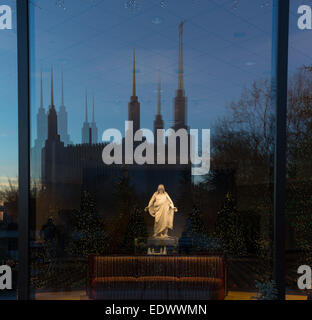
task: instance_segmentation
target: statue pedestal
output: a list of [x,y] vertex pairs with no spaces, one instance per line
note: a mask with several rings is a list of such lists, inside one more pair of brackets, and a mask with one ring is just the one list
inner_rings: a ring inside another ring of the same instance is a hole
[[[161,255],[176,254],[178,251],[178,240],[180,240],[176,237],[149,237],[148,239],[144,239],[144,250],[147,255]],[[135,239],[135,243],[140,243],[140,249],[142,249],[142,239]]]

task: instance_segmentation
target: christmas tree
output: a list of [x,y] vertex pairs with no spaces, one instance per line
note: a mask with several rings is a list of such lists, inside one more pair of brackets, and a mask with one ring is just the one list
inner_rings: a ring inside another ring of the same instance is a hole
[[226,196],[223,208],[219,211],[217,215],[215,232],[217,237],[222,241],[224,249],[226,253],[232,256],[242,256],[246,254],[246,247],[244,235],[242,227],[242,222],[240,218],[240,215],[236,207],[235,202],[231,194],[229,192]]
[[[122,253],[126,250],[125,247],[125,242],[124,240],[128,231],[130,220],[131,217],[137,204],[137,198],[133,187],[130,182],[130,178],[127,168],[123,167],[121,175],[118,179],[114,187],[115,214],[115,217],[112,228],[111,241],[110,247],[114,253],[118,252]],[[129,244],[127,242],[126,246],[127,248]]]
[[142,239],[146,239],[148,235],[144,219],[144,212],[142,209],[136,208],[130,213],[129,221],[127,225],[127,229],[124,235],[121,245],[122,251],[126,252],[127,253],[135,253],[135,239],[141,238],[142,241]]
[[115,212],[117,217],[121,217],[125,215],[129,215],[129,210],[135,206],[136,202],[136,198],[134,189],[130,182],[130,177],[127,169],[125,167],[122,169],[122,173],[114,187],[115,208]]
[[192,210],[187,219],[186,223],[186,227],[181,236],[179,240],[179,253],[189,254],[198,252],[202,253],[206,253],[219,252],[222,248],[219,240],[212,235],[209,235],[202,220],[200,210],[194,205]]
[[70,246],[70,250],[71,254],[77,256],[86,258],[92,254],[104,254],[107,250],[107,237],[104,224],[96,210],[96,205],[93,198],[87,191],[83,191],[81,201],[81,205],[80,210],[76,211],[74,219],[74,225],[73,230],[74,230]]
[[193,209],[190,214],[188,218],[190,222],[190,232],[193,234],[205,234],[206,232],[203,220],[202,220],[200,212],[196,206],[193,206]]

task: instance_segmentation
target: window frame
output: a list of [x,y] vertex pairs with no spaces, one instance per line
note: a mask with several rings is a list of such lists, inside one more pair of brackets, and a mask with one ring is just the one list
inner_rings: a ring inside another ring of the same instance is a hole
[[[285,299],[285,220],[286,178],[286,134],[287,100],[288,60],[289,16],[289,0],[273,0],[272,58],[272,90],[273,94],[272,109],[276,112],[274,137],[275,141],[274,158],[274,238],[273,246],[274,252],[273,258],[274,266],[273,278],[276,283],[278,292],[278,299]],[[17,29],[18,73],[18,148],[19,158],[18,162],[19,204],[18,212],[19,218],[18,250],[19,261],[18,300],[31,300],[29,286],[29,225],[30,203],[30,65],[29,20],[29,0],[17,0]]]

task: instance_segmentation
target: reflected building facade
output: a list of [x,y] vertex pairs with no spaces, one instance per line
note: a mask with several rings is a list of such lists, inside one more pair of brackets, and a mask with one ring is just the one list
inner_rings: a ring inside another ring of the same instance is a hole
[[59,131],[61,141],[63,141],[65,146],[73,144],[71,140],[70,141],[70,136],[68,132],[68,116],[64,102],[64,89],[63,72],[61,81],[62,85],[61,94],[61,105],[59,109],[58,116],[58,133]]
[[40,106],[37,113],[36,119],[37,129],[36,138],[34,142],[34,146],[31,149],[31,171],[33,179],[37,180],[41,178],[41,160],[42,148],[44,147],[47,136],[48,128],[47,130],[48,124],[47,114],[44,107],[43,94],[43,82],[42,73],[41,71],[40,84]]
[[[92,123],[89,122],[88,111],[88,94],[85,95],[85,118],[82,129],[82,144],[71,145],[62,141],[58,128],[60,112],[57,116],[54,105],[53,84],[53,70],[51,76],[51,103],[48,116],[48,136],[42,151],[42,182],[51,199],[51,203],[58,203],[58,207],[65,209],[74,209],[79,208],[81,192],[86,189],[94,198],[97,204],[97,208],[103,215],[110,215],[112,211],[113,186],[116,184],[124,169],[127,170],[131,183],[140,199],[145,202],[153,193],[157,185],[164,184],[172,196],[174,202],[177,203],[181,195],[181,189],[185,189],[187,180],[191,184],[191,164],[179,164],[179,148],[177,143],[177,164],[157,164],[157,141],[147,143],[154,143],[155,157],[154,164],[139,165],[135,163],[131,165],[123,163],[122,165],[106,165],[101,156],[106,143],[97,143],[98,137],[98,130],[95,122],[94,99],[92,109]],[[186,99],[183,84],[183,63],[182,40],[183,24],[180,24],[179,74],[177,95],[174,101],[174,109],[175,121],[173,129],[187,129],[186,118]],[[128,107],[128,121],[133,121],[133,133],[140,131],[140,103],[137,95],[136,78],[135,52],[133,52],[133,74],[132,93]],[[157,110],[154,122],[154,132],[160,129],[164,129],[164,123],[161,112],[161,84],[159,76],[158,85]],[[183,208],[180,209],[178,219],[183,219],[176,224],[175,232],[180,235],[184,226]],[[47,219],[41,213],[40,217],[41,221],[36,222],[38,229]],[[64,104],[64,92],[62,79],[62,107]],[[165,145],[166,159],[168,155],[168,145]],[[123,139],[122,148],[125,152],[125,139]],[[138,144],[134,143],[134,149]]]

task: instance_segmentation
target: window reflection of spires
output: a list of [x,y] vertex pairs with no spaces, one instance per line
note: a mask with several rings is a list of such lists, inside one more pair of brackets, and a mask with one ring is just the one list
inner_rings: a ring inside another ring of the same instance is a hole
[[40,77],[40,107],[42,110],[43,106],[43,79],[42,74],[42,70],[41,68]]
[[158,90],[157,107],[157,111],[156,116],[154,122],[154,130],[155,138],[157,135],[157,130],[165,129],[164,128],[164,122],[162,118],[161,111],[161,85],[160,72],[158,75]]
[[52,141],[53,140],[57,140],[59,139],[58,135],[57,124],[57,115],[54,104],[54,95],[53,76],[53,67],[51,67],[51,103],[48,115],[48,140]]
[[62,71],[61,79],[61,83],[62,85],[61,90],[61,94],[62,100],[61,105],[64,106],[64,84],[63,77],[63,73]]
[[[48,125],[47,113],[44,107],[43,86],[43,73],[41,68],[40,75],[40,105],[38,110],[36,119],[37,123],[37,134],[35,142],[35,147],[39,150],[43,147],[46,139],[47,139]],[[40,153],[41,154],[39,151],[38,154]],[[40,161],[42,160],[37,160]]]
[[128,120],[133,122],[133,131],[134,133],[140,130],[140,103],[139,103],[137,94],[136,89],[136,60],[135,49],[133,49],[133,56],[132,77],[132,96],[130,97],[130,101],[128,104]]
[[133,49],[133,89],[132,96],[135,97],[136,97],[136,68],[135,53],[135,49]]
[[92,123],[95,123],[95,109],[94,111],[95,105],[95,99],[93,95],[93,99],[92,114]]
[[98,129],[95,120],[95,98],[93,94],[92,109],[92,121],[90,126],[91,128],[92,139],[92,143],[94,144],[98,143]]
[[51,108],[55,109],[54,108],[54,91],[53,76],[53,67],[51,67]]
[[179,46],[178,69],[178,88],[176,92],[176,96],[174,100],[174,125],[173,127],[176,131],[183,128],[187,130],[187,98],[185,97],[184,82],[184,77],[183,54],[183,32],[184,22],[181,22],[179,26]]
[[183,30],[184,22],[181,22],[179,26],[179,66],[178,86],[178,90],[183,90],[184,88],[184,75],[183,56]]
[[88,144],[90,139],[90,125],[88,121],[88,93],[86,88],[85,99],[85,119],[83,123],[82,132],[82,143],[84,144]]
[[65,146],[66,146],[73,143],[70,140],[70,136],[68,132],[68,116],[65,105],[64,94],[64,79],[63,70],[61,73],[61,103],[58,114],[58,128],[61,139],[64,142]]
[[85,122],[88,123],[88,95],[87,90],[86,88],[85,103]]
[[161,115],[161,84],[160,73],[158,73],[158,96],[157,111],[157,115]]

